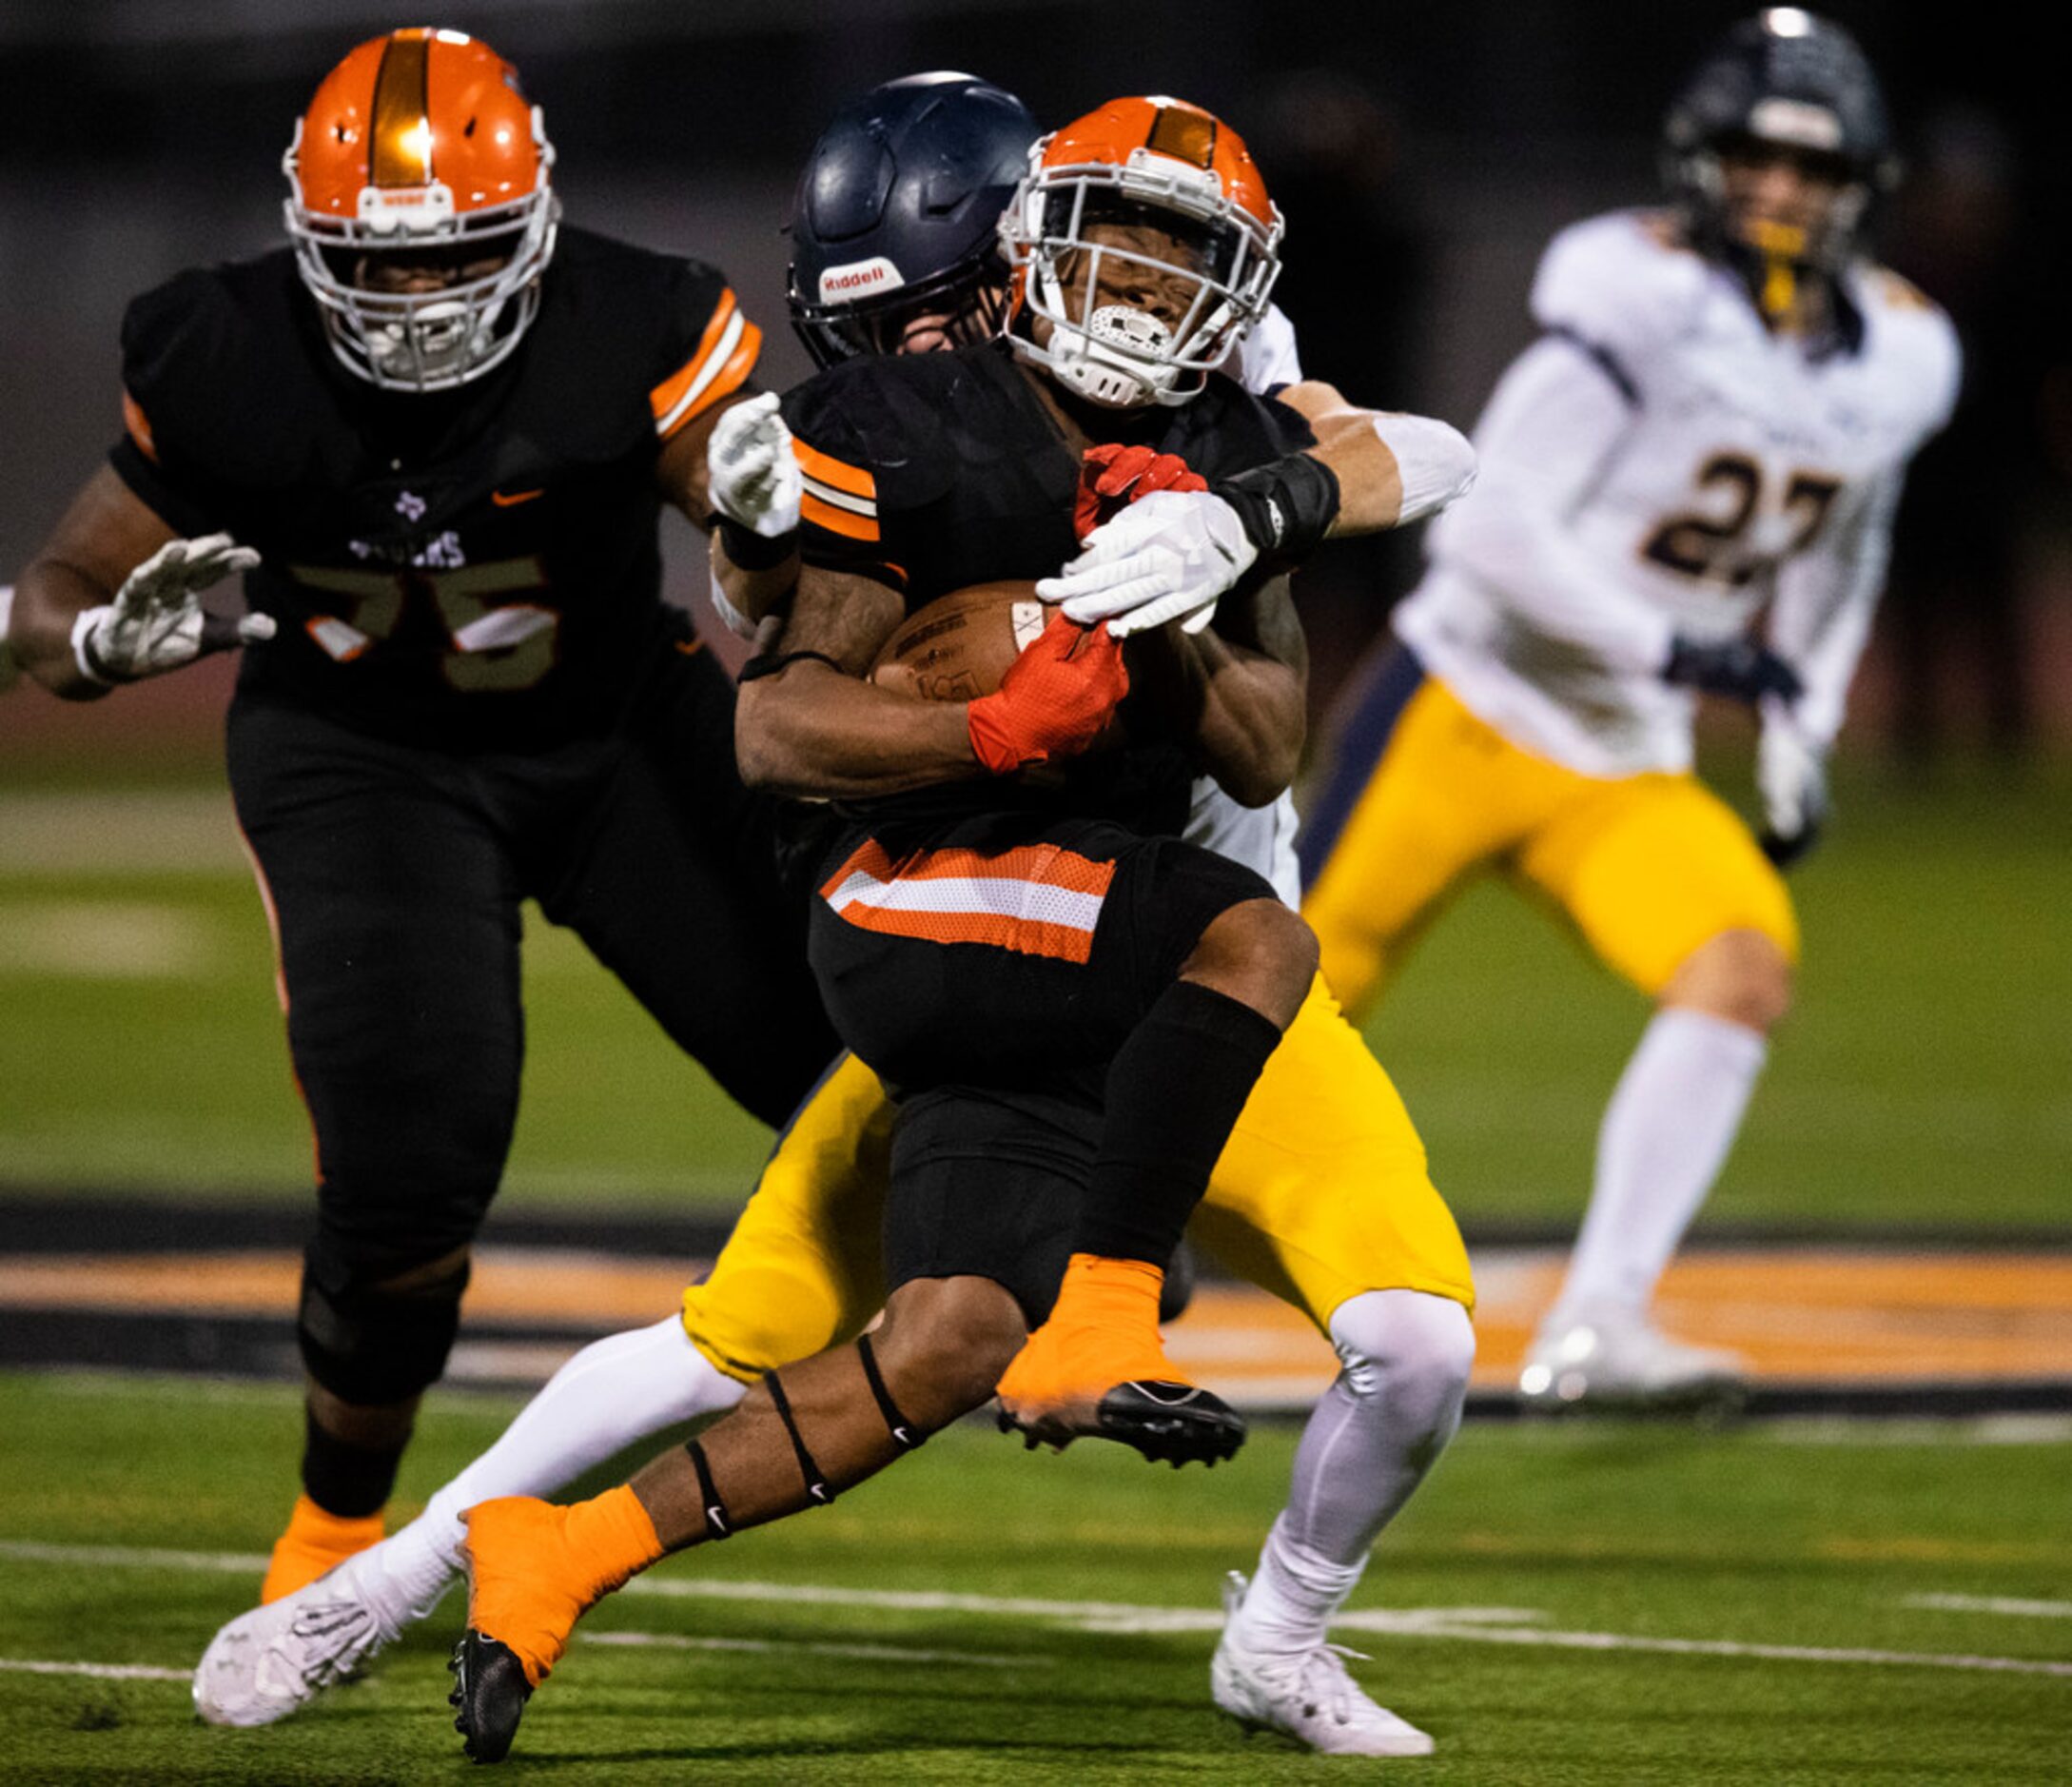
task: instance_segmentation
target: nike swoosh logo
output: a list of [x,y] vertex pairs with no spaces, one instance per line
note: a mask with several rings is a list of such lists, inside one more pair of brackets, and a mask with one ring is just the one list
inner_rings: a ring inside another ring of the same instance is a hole
[[511,507],[536,499],[543,494],[543,486],[529,490],[508,494],[499,490],[493,490],[491,494],[493,502],[498,507]]

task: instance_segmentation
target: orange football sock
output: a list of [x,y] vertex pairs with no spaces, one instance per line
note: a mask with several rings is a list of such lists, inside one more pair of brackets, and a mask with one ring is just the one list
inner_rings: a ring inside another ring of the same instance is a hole
[[525,1497],[501,1498],[468,1510],[465,1547],[470,1570],[469,1626],[507,1645],[517,1655],[530,1683],[537,1688],[558,1660],[577,1620],[590,1606],[666,1553],[649,1515],[630,1487],[619,1485],[592,1500],[564,1507]]
[[1163,1275],[1162,1268],[1141,1260],[1075,1253],[1070,1257],[1050,1318],[1034,1333],[1000,1381],[1002,1401],[1024,1407],[1048,1407],[1098,1399],[1120,1384],[1135,1381],[1188,1382],[1163,1353],[1158,1328],[1158,1308]]
[[337,1516],[323,1509],[305,1493],[298,1496],[286,1528],[273,1546],[261,1595],[262,1604],[276,1601],[310,1583],[350,1557],[383,1540],[384,1522],[382,1511],[361,1517]]

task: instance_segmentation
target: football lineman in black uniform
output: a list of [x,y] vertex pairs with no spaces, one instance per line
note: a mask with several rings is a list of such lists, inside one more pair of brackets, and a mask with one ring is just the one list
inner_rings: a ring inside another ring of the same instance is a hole
[[[248,644],[227,726],[230,784],[275,929],[293,1067],[315,1129],[319,1213],[305,1266],[298,1332],[310,1381],[303,1489],[264,1585],[271,1600],[374,1540],[421,1391],[440,1377],[454,1336],[473,1236],[498,1185],[514,1128],[523,1038],[518,956],[522,899],[577,932],[677,1042],[754,1115],[781,1123],[836,1049],[798,949],[803,915],[774,882],[767,799],[745,790],[733,766],[732,685],[660,596],[656,525],[664,501],[704,522],[707,436],[720,409],[746,390],[761,342],[717,269],[561,226],[541,119],[500,57],[459,32],[406,29],[356,48],[321,86],[285,161],[289,245],[251,262],[188,271],[132,304],[123,332],[126,433],[19,581],[12,640],[27,668],[58,694],[83,699],[242,640]],[[236,623],[203,615],[197,590],[243,568],[251,615]]]

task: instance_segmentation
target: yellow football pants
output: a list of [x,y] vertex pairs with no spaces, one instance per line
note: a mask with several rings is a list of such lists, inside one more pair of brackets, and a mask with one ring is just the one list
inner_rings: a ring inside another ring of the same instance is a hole
[[1695,949],[1723,933],[1747,929],[1767,935],[1794,962],[1800,949],[1796,919],[1782,879],[1738,816],[1691,775],[1647,774],[1614,779],[1589,776],[1524,752],[1474,715],[1440,681],[1427,677],[1406,703],[1301,909],[1319,939],[1321,973],[1356,1022],[1367,1012],[1417,934],[1454,893],[1478,872],[1495,871],[1551,904],[1603,963],[1652,997]]
[[[1409,1287],[1474,1306],[1469,1263],[1455,1222],[1429,1179],[1423,1148],[1397,1091],[1319,979],[1267,1064],[1237,1124],[1188,1232],[1232,1270],[1301,1309],[1323,1331],[1339,1304],[1366,1290]],[[879,1243],[893,1108],[871,1070],[846,1056],[785,1131],[707,1281],[685,1291],[682,1313],[689,1337],[719,1368],[744,1382],[856,1336],[885,1301]]]

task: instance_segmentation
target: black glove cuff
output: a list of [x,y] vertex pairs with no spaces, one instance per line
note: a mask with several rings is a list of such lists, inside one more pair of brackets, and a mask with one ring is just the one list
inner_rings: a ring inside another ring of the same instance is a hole
[[1237,511],[1247,537],[1264,560],[1280,566],[1300,562],[1325,538],[1340,508],[1340,485],[1332,468],[1306,452],[1297,452],[1211,484],[1211,491]]
[[795,529],[772,539],[760,535],[721,514],[716,520],[716,529],[727,556],[733,564],[744,571],[755,572],[772,568],[782,563],[798,550],[799,537]]

